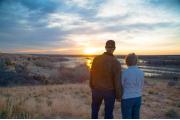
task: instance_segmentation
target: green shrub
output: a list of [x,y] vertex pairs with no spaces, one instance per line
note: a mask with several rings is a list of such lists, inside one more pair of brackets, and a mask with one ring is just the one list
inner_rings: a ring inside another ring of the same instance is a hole
[[5,64],[6,66],[10,66],[15,65],[10,59],[5,59]]
[[173,109],[169,109],[166,113],[165,115],[169,118],[178,118],[178,116],[177,112]]
[[1,112],[0,110],[0,119],[6,119],[8,115],[8,112],[6,110],[2,110]]
[[180,108],[180,102],[179,100],[176,104],[176,106]]

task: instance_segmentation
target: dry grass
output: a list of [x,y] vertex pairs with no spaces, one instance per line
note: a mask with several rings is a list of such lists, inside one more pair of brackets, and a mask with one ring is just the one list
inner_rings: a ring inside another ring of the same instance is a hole
[[[77,84],[55,85],[33,86],[16,87],[8,88],[0,88],[0,117],[3,118],[90,118],[91,93],[87,83],[82,84]],[[145,86],[144,90],[141,116],[143,118],[179,118],[180,109],[179,104],[180,99],[179,96],[180,92],[179,91],[179,87],[171,87],[167,86],[167,82],[160,80],[161,81],[153,80],[147,80]],[[121,118],[120,111],[120,103],[116,102],[115,106],[114,115],[115,118]],[[102,106],[100,112],[100,118],[103,118],[104,111],[103,113],[104,106]]]

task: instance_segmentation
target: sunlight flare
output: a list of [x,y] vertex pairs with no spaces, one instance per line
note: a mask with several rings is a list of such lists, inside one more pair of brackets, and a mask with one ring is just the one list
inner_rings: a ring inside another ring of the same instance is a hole
[[97,49],[95,48],[86,48],[84,51],[85,54],[95,54],[97,51]]

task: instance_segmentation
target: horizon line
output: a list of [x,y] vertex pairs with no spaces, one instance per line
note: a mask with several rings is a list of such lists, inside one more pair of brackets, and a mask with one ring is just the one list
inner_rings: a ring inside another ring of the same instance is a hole
[[[55,55],[70,56],[95,56],[103,54],[104,53],[98,54],[62,54],[48,53],[12,53],[0,52],[0,54],[12,54],[16,55],[14,54],[19,55]],[[180,56],[180,54],[136,54],[139,56]],[[112,55],[119,56],[125,56],[128,54],[114,54]]]

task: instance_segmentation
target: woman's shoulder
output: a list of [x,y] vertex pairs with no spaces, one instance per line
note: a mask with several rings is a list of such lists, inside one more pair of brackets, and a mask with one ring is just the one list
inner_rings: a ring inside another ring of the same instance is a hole
[[138,67],[137,66],[138,71],[142,73],[145,73]]
[[123,74],[131,73],[135,73],[133,72],[137,73],[137,72],[141,74],[145,74],[144,73],[140,68],[136,67],[133,68],[133,69],[130,67],[126,69],[123,71]]
[[129,71],[127,67],[126,70],[125,68],[122,72],[123,75],[126,75],[128,72]]
[[143,75],[144,77],[144,73],[139,67],[137,70],[139,74]]

